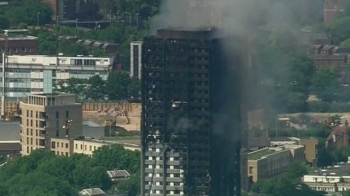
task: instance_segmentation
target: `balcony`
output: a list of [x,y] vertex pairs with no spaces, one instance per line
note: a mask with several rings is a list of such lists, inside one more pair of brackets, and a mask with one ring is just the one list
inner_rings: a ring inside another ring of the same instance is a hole
[[47,120],[48,118],[47,114],[45,113],[47,112],[40,112],[39,116],[40,120]]
[[45,147],[46,143],[45,139],[39,139],[39,146],[44,147]]
[[46,129],[47,124],[45,123],[47,122],[40,122],[39,124],[39,128],[42,129]]
[[46,131],[42,131],[42,129],[39,133],[39,137],[46,137]]

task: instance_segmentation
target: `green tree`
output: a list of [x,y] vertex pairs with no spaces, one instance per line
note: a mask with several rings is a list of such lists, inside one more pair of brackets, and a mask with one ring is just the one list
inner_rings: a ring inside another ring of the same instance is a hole
[[[140,156],[139,152],[132,151],[126,150],[120,145],[113,145],[111,146],[104,146],[94,151],[93,155],[93,159],[97,162],[102,166],[108,169],[124,169],[128,171],[129,173],[134,174],[138,173],[140,169],[139,164],[140,166]],[[110,156],[112,154],[115,156]]]
[[40,30],[32,30],[31,33],[33,36],[37,36],[38,38],[38,54],[46,55],[50,55],[57,54],[57,39],[53,33],[48,30],[42,29],[38,29]]
[[342,47],[346,47],[346,48],[350,47],[350,38],[347,39],[341,42],[339,46]]
[[40,24],[38,25],[43,25],[47,24],[51,22],[51,17],[53,12],[50,6],[42,0],[23,0],[19,1],[16,1],[12,2],[6,10],[5,13],[5,17],[8,19],[11,26],[16,26],[20,24],[20,23],[24,23],[28,25],[37,25],[38,22]]
[[72,93],[76,95],[78,99],[83,100],[87,98],[86,91],[87,93],[88,86],[87,79],[74,78],[70,78],[66,81],[62,81],[58,83],[59,91],[68,93]]
[[62,53],[66,56],[71,56],[84,55],[88,55],[89,52],[88,51],[84,46],[76,44],[68,40],[64,40],[59,43],[58,53]]
[[141,86],[140,81],[138,78],[132,78],[128,86],[128,95],[131,97],[137,98],[140,97]]
[[133,175],[129,180],[120,182],[116,187],[119,192],[122,193],[126,193],[127,195],[128,196],[133,196],[137,195],[140,191],[140,179],[141,179],[140,175]]
[[18,174],[12,178],[6,183],[6,187],[8,187],[8,191],[11,195],[22,196],[46,195],[51,196],[73,195],[77,195],[77,191],[72,188],[67,182],[45,173],[38,172],[34,172],[26,175]]
[[335,69],[331,69],[327,68],[329,69],[319,69],[314,76],[312,80],[312,84],[311,88],[313,92],[317,95],[318,98],[326,102],[332,102],[337,100],[337,94],[340,90],[341,86],[340,82],[339,82],[337,73]]
[[130,82],[130,77],[128,73],[124,72],[111,72],[108,76],[106,84],[106,89],[108,89],[107,95],[110,100],[124,100],[130,98],[128,95],[128,86]]
[[95,76],[89,78],[87,82],[89,86],[88,86],[86,94],[87,96],[87,98],[94,100],[100,100],[105,98],[105,82],[99,75],[95,75]]

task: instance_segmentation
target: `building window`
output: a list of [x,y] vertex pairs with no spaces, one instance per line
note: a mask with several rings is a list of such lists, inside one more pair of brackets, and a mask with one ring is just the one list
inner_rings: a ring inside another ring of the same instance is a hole
[[68,143],[65,144],[66,148],[68,148]]
[[69,118],[69,111],[66,111],[66,118]]
[[91,152],[92,150],[92,146],[90,144],[89,149]]
[[75,147],[75,149],[78,149],[78,144],[76,144]]
[[249,167],[249,174],[252,174],[253,172],[253,167]]
[[33,136],[33,129],[30,130],[30,135]]
[[53,149],[55,149],[55,142],[52,142],[51,147]]
[[83,149],[83,145],[81,145],[81,151]]
[[66,156],[69,156],[68,153],[69,152],[66,152]]
[[27,113],[27,117],[29,117],[29,110],[27,110],[26,113]]

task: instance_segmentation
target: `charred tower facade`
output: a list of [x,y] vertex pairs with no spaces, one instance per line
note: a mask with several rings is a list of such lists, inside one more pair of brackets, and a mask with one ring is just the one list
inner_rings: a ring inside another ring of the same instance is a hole
[[[142,99],[143,103],[141,123],[142,139],[142,173],[141,196],[240,196],[240,102],[239,93],[236,89],[237,78],[234,74],[236,70],[226,65],[229,59],[223,52],[221,44],[224,39],[214,39],[215,29],[214,28],[197,30],[171,29],[162,29],[157,31],[157,35],[145,38],[142,47]],[[239,62],[230,61],[234,64]]]

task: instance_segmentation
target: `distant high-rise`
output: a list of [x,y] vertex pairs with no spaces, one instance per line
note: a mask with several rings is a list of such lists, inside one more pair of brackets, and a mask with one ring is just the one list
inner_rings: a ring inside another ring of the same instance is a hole
[[133,77],[141,79],[141,75],[142,59],[142,41],[132,41],[130,45],[130,77]]
[[215,29],[188,30],[184,29],[162,29],[157,31],[157,35],[145,38],[142,47],[142,99],[143,103],[141,128],[142,134],[142,173],[141,196],[164,196],[168,195],[185,196],[241,196],[240,150],[241,142],[241,106],[239,74],[241,61],[240,53],[236,54],[234,50],[229,54],[223,51],[223,45],[227,40],[221,39],[214,39]]

